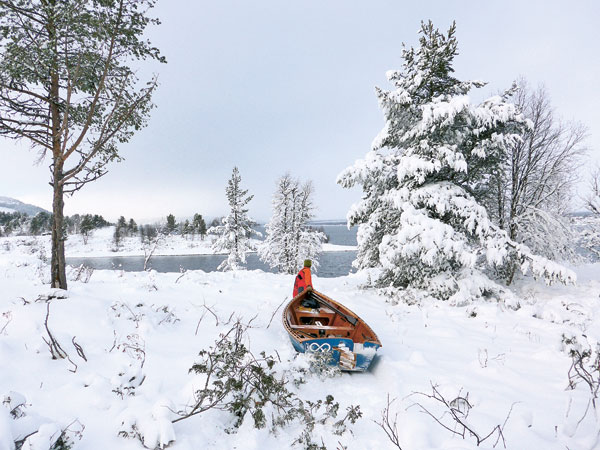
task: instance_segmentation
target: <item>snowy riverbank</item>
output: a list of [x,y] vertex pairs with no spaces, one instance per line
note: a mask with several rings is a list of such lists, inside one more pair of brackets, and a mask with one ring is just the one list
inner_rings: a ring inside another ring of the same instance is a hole
[[[0,398],[26,402],[20,419],[9,416],[9,402],[0,407],[0,450],[10,449],[11,442],[39,429],[30,439],[42,450],[44,432],[67,428],[77,450],[143,449],[139,441],[118,436],[134,422],[149,446],[174,439],[170,449],[288,449],[303,429],[295,422],[271,435],[268,429],[256,430],[248,418],[235,434],[224,431],[234,422],[229,412],[212,410],[171,425],[174,412],[189,405],[203,378],[188,372],[201,350],[209,348],[220,333],[230,328],[222,322],[234,314],[247,321],[256,316],[245,343],[256,356],[262,351],[275,355],[279,369],[294,372],[306,362],[294,352],[280,321],[281,303],[290,298],[293,276],[244,271],[233,273],[190,271],[184,274],[147,272],[95,271],[87,283],[74,280],[78,272],[69,268],[70,288],[65,298],[45,299],[53,292],[44,284],[49,274],[37,239],[0,238],[0,362]],[[435,400],[416,393],[432,394],[432,383],[447,400],[468,396],[468,424],[483,437],[499,424],[508,449],[594,449],[600,446],[598,413],[588,406],[589,392],[584,384],[568,390],[568,373],[572,361],[562,344],[563,334],[595,346],[600,339],[600,264],[577,267],[578,285],[548,287],[528,280],[517,287],[521,308],[515,311],[493,301],[457,308],[436,301],[418,306],[390,305],[374,293],[357,288],[368,276],[364,273],[329,279],[313,277],[316,288],[347,305],[369,323],[384,345],[371,373],[347,374],[322,380],[315,376],[299,387],[288,386],[304,399],[316,400],[330,394],[339,402],[342,417],[347,406],[359,404],[364,416],[351,426],[353,435],[334,436],[327,424],[315,426],[315,440],[331,449],[395,449],[378,424],[389,395],[393,400],[390,419],[397,413],[398,436],[403,449],[476,449],[476,439],[467,433],[464,439],[441,427],[424,409],[439,417],[443,412]],[[72,360],[51,360],[45,322],[49,306],[48,327]],[[497,432],[478,448],[492,448],[498,437]],[[87,360],[78,355],[74,343],[79,344]]]
[[[113,238],[114,226],[93,230],[86,243],[81,235],[70,235],[65,242],[65,251],[66,257],[100,257],[123,256],[144,256],[144,247],[139,236],[123,237],[118,247],[115,246]],[[207,255],[216,253],[211,247],[213,238],[210,234],[201,240],[199,236],[186,238],[179,235],[172,235],[160,240],[154,252],[155,256]],[[325,243],[322,250],[326,252],[339,251],[349,251],[356,250],[356,246],[340,245]],[[44,249],[50,255],[50,236],[39,236],[35,238]],[[32,238],[26,237],[12,237],[7,239],[11,242],[16,242],[23,239],[27,240]],[[256,244],[261,242],[255,239]]]

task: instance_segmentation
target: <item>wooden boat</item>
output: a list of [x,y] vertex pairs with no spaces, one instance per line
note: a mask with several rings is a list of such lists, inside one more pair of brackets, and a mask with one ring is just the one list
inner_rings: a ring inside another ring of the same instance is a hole
[[283,323],[294,347],[299,352],[332,352],[331,359],[329,364],[333,366],[338,365],[343,371],[364,371],[368,369],[381,343],[371,328],[354,313],[344,306],[316,290],[309,288],[293,298],[283,311]]

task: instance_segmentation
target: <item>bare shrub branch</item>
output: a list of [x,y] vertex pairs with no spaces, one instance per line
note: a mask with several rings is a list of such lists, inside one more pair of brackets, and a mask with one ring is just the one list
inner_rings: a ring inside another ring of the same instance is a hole
[[390,400],[389,392],[387,398],[387,405],[382,412],[380,421],[373,421],[383,429],[389,439],[398,449],[403,450],[400,444],[397,426],[397,413],[394,415],[393,422],[390,418],[390,408],[395,399]]
[[286,301],[287,299],[288,301],[288,297],[286,296],[281,303],[274,311],[266,328],[268,329],[270,327],[271,323],[277,312]]
[[44,323],[46,331],[48,335],[48,340],[43,335],[42,338],[48,346],[53,359],[67,359],[74,367],[74,369],[68,369],[72,372],[76,372],[78,367],[70,358],[66,351],[62,347],[58,341],[53,335],[50,330],[48,324],[50,313],[50,301],[47,302],[47,310],[46,317]]
[[63,359],[67,357],[67,353],[62,348],[59,342],[55,339],[50,330],[48,326],[48,322],[50,313],[50,302],[47,302],[47,312],[46,317],[44,323],[45,328],[48,335],[48,341],[44,336],[43,338],[48,346],[52,356],[52,359]]
[[[437,385],[431,383],[432,393],[428,394],[420,392],[416,392],[412,395],[419,395],[435,401],[438,404],[442,404],[443,413],[439,415],[433,413],[419,402],[415,402],[406,409],[417,405],[423,412],[431,417],[441,426],[453,434],[460,436],[464,439],[467,437],[474,437],[478,446],[492,436],[497,433],[497,438],[494,447],[501,441],[506,449],[506,443],[503,432],[504,427],[512,411],[512,406],[503,425],[498,424],[490,431],[486,434],[478,432],[468,423],[467,419],[470,411],[473,407],[468,400],[468,393],[464,396],[458,395],[455,399],[448,401],[439,391]],[[450,421],[444,418],[450,416]]]
[[149,237],[147,242],[144,242],[143,246],[144,252],[144,263],[143,270],[148,272],[149,268],[149,264],[152,258],[160,243],[164,240],[165,236],[164,232],[160,229],[155,236],[150,238]]
[[563,334],[562,341],[567,348],[572,361],[570,368],[568,372],[569,388],[574,390],[578,384],[583,384],[589,389],[592,406],[596,409],[596,402],[600,389],[600,344],[597,344],[595,349],[582,347],[576,337],[568,337]]
[[7,321],[4,325],[0,330],[0,335],[3,334],[6,329],[11,322],[12,320],[12,313],[11,311],[7,311],[3,313],[2,312],[2,317],[4,317]]
[[600,215],[600,166],[596,166],[591,175],[588,186],[590,191],[588,195],[583,199],[586,207],[589,211],[596,215]]
[[76,350],[78,355],[85,361],[87,362],[88,361],[86,356],[84,352],[82,347],[75,341],[75,336],[73,336],[72,340],[73,346],[74,346]]

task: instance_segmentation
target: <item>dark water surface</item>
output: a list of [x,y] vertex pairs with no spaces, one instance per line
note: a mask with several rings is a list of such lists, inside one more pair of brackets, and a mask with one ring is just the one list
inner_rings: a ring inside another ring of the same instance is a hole
[[[184,255],[182,256],[153,256],[149,264],[151,268],[159,272],[178,272],[182,270],[202,270],[206,272],[216,271],[218,266],[226,259],[226,255]],[[116,256],[114,257],[95,257],[67,258],[67,264],[75,266],[84,265],[100,270],[110,270],[115,269],[129,271],[143,271],[144,261],[144,256]],[[356,251],[345,251],[341,252],[324,252],[319,257],[319,270],[313,271],[317,276],[326,278],[343,276],[353,271],[352,262],[356,256]],[[247,262],[246,269],[251,270],[258,269],[267,272],[276,272],[260,260],[255,252],[247,255]]]
[[[184,255],[182,256],[153,256],[150,262],[150,267],[159,272],[178,272],[182,270],[202,270],[206,272],[216,271],[217,267],[226,259],[226,255]],[[84,265],[100,270],[110,270],[115,269],[129,271],[142,271],[144,264],[144,256],[112,256],[110,257],[93,257],[67,258],[67,264],[75,266]],[[319,257],[319,268],[314,272],[317,276],[326,278],[344,276],[353,271],[352,262],[356,256],[356,251],[336,251],[332,252],[323,252]],[[329,243],[340,245],[356,245],[356,229],[349,230],[343,225],[323,225],[323,229],[329,237]],[[257,269],[267,272],[276,272],[261,261],[256,253],[247,254],[247,270],[253,270]],[[264,232],[264,226],[259,231]]]

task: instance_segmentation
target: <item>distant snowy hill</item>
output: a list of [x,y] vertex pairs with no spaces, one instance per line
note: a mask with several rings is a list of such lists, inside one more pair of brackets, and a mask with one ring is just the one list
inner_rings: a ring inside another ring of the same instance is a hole
[[33,216],[41,212],[49,212],[39,207],[33,205],[27,204],[15,199],[7,197],[0,196],[0,212],[6,212],[10,213],[15,212],[19,212],[27,214]]

